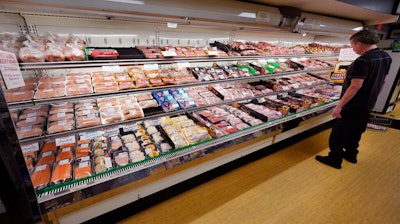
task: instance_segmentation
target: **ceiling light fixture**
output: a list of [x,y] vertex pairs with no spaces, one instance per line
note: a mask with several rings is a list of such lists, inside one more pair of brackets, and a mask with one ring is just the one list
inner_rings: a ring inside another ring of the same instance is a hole
[[256,18],[256,13],[246,12],[241,12],[241,13],[236,16],[242,17],[249,18]]
[[168,22],[167,25],[168,28],[177,28],[177,25],[179,24],[175,23],[172,23]]
[[142,1],[136,0],[106,0],[104,1],[116,2],[121,3],[125,3],[138,5],[142,5],[146,4]]
[[359,27],[354,28],[351,30],[358,31],[359,31],[363,29],[363,27],[361,26]]

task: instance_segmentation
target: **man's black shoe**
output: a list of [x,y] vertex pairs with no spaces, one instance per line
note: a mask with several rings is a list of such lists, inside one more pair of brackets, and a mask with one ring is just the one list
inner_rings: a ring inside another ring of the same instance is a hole
[[343,154],[343,158],[349,162],[355,164],[357,163],[357,155],[351,155],[345,152]]
[[331,157],[327,156],[322,156],[318,155],[314,158],[318,161],[325,164],[337,169],[340,169],[341,167],[341,163],[336,162],[331,159]]

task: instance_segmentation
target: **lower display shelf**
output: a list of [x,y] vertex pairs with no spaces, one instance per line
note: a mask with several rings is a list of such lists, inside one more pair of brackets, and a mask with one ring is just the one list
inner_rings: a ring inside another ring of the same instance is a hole
[[262,124],[231,134],[220,137],[216,139],[212,139],[201,142],[197,144],[171,151],[156,157],[150,158],[136,163],[132,163],[125,166],[118,167],[108,171],[94,175],[90,177],[66,182],[48,187],[37,191],[37,200],[40,205],[41,203],[42,210],[47,211],[54,209],[53,204],[61,205],[56,201],[64,201],[63,198],[67,198],[72,196],[81,190],[98,187],[105,183],[116,182],[112,184],[116,187],[123,185],[121,178],[125,176],[140,172],[149,168],[152,169],[166,162],[204,150],[215,147],[219,147],[230,142],[239,143],[252,138],[257,135],[262,135],[266,133],[265,130],[271,129],[278,126],[283,123],[291,121],[300,118],[310,116],[316,113],[320,113],[330,109],[337,103],[335,102],[331,102],[299,112],[294,114],[290,114],[278,119],[271,120]]
[[78,202],[50,211],[44,215],[44,219],[49,222],[58,223],[81,223],[92,219],[108,212],[139,200],[167,188],[233,161],[250,154],[263,149],[277,142],[282,141],[302,132],[306,131],[328,122],[333,119],[329,113],[323,113],[301,122],[299,126],[288,131],[284,132],[277,130],[265,134],[255,135],[251,138],[239,143],[228,145],[221,150],[218,150],[205,156],[150,176],[139,181],[134,182]]

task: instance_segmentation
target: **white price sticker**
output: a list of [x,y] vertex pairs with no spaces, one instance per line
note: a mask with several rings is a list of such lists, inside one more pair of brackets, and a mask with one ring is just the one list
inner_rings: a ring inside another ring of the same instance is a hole
[[35,122],[37,119],[37,117],[29,117],[25,120],[28,122]]
[[79,168],[84,168],[89,166],[89,163],[90,162],[87,161],[79,163]]
[[55,139],[56,145],[57,146],[62,146],[60,145],[75,143],[76,141],[75,135],[70,135],[72,136],[67,136],[59,138],[57,138]]
[[145,71],[158,70],[158,66],[159,68],[158,64],[145,64],[144,63],[143,68]]
[[85,132],[79,133],[80,139],[83,140],[89,140],[102,135],[102,131],[100,131],[96,130],[98,131]]
[[59,163],[59,165],[65,165],[70,163],[69,159],[63,159],[65,160],[61,160]]
[[36,143],[29,144],[25,145],[21,145],[21,149],[23,153],[35,151],[39,151],[39,143],[36,142]]
[[179,62],[178,64],[177,62],[177,67],[178,69],[182,69],[189,68],[190,67],[190,63],[188,62]]
[[219,55],[218,51],[214,50],[208,50],[207,53],[209,56],[219,56]]
[[121,69],[119,65],[113,65],[111,66],[102,66],[102,70],[105,72],[114,72],[116,73],[121,72]]
[[171,50],[167,51],[163,51],[161,52],[164,57],[176,57],[177,55],[175,51]]

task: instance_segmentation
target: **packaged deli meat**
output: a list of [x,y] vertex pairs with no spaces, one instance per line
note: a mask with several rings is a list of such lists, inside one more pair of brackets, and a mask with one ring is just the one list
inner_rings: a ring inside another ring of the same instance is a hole
[[48,121],[50,122],[63,120],[67,120],[72,119],[74,118],[74,114],[73,113],[59,112],[60,113],[52,114],[48,117]]
[[92,113],[94,114],[81,115],[76,117],[76,127],[79,128],[90,127],[94,126],[101,125],[101,119],[99,113]]

